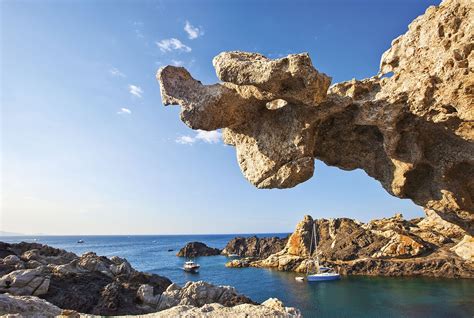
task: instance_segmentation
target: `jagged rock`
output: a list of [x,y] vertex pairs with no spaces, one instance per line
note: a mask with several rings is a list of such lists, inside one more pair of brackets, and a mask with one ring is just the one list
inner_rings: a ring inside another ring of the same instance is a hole
[[0,315],[7,315],[10,317],[25,317],[38,318],[55,317],[63,314],[63,310],[56,306],[40,298],[33,296],[14,296],[7,293],[5,294],[0,294]]
[[[229,317],[270,317],[293,318],[301,317],[301,313],[296,308],[290,307],[285,307],[282,302],[272,297],[260,305],[250,304],[242,304],[231,307],[224,306],[218,303],[206,304],[201,307],[197,307],[189,305],[179,305],[163,311],[144,315],[140,315],[140,317],[152,318],[179,317],[185,318],[210,317],[222,318]],[[98,317],[100,316],[79,314],[78,312],[69,310],[64,310],[50,303],[43,299],[33,296],[14,296],[7,294],[0,294],[0,315],[8,315],[8,317],[26,317],[39,318],[54,317],[62,315],[68,317]],[[138,317],[134,316],[124,315],[123,317]]]
[[[425,223],[422,228],[418,227],[422,220],[407,221],[403,219],[402,215],[398,214],[394,217],[371,221],[366,224],[345,218],[313,220],[311,216],[306,216],[297,226],[284,249],[264,259],[258,260],[245,259],[228,262],[226,267],[266,267],[284,271],[305,272],[309,266],[315,266],[310,257],[315,255],[315,250],[311,245],[311,235],[314,222],[316,226],[317,252],[322,265],[327,265],[337,269],[341,274],[403,276],[470,277],[474,277],[474,262],[472,262],[472,242],[467,238],[453,248],[454,243],[449,239],[443,242],[438,240],[436,245],[426,241],[422,237],[434,238],[441,234],[427,228]],[[428,234],[432,231],[436,234]]]
[[396,257],[400,258],[418,256],[426,252],[428,248],[423,242],[423,241],[413,236],[405,235],[393,232],[394,233],[389,242],[385,245],[377,252],[371,256],[375,258],[388,257]]
[[129,263],[124,259],[117,257],[109,258],[98,256],[94,253],[86,253],[80,257],[72,253],[35,243],[24,243],[14,244],[0,243],[0,252],[3,250],[8,262],[16,260],[13,256],[21,256],[22,262],[33,269],[16,270],[11,266],[4,265],[5,259],[0,262],[0,268],[3,274],[0,280],[0,293],[5,292],[17,295],[36,295],[63,309],[67,309],[90,314],[112,315],[129,314],[142,314],[154,311],[150,307],[142,307],[141,302],[137,300],[138,290],[143,285],[151,286],[155,294],[162,294],[171,283],[168,279],[158,275],[139,272],[133,269]]
[[269,237],[263,238],[259,238],[256,236],[249,237],[237,237],[228,242],[226,246],[222,251],[221,254],[225,255],[236,254],[242,257],[252,257],[265,258],[272,254],[276,253],[283,249],[287,242],[287,238]]
[[158,71],[163,104],[181,104],[181,119],[192,129],[212,130],[223,128],[224,143],[235,146],[239,165],[245,177],[258,188],[289,188],[305,181],[313,175],[315,158],[345,170],[363,169],[370,176],[378,180],[389,193],[400,198],[410,198],[417,204],[434,211],[445,220],[458,225],[472,236],[474,232],[474,80],[472,69],[473,58],[474,4],[469,0],[445,0],[437,7],[429,7],[424,14],[411,22],[407,33],[394,40],[390,49],[382,55],[380,73],[370,79],[349,81],[334,85],[325,92],[329,78],[315,70],[307,54],[293,54],[281,59],[271,60],[259,54],[242,52],[225,52],[214,58],[214,65],[218,76],[223,83],[207,86],[194,79],[185,69],[169,66]]
[[453,251],[459,256],[464,259],[473,263],[474,263],[474,237],[468,235],[464,235],[466,236],[455,246],[450,249]]
[[9,255],[4,258],[3,259],[3,263],[6,265],[15,266],[22,263],[21,259],[17,256],[15,255]]
[[7,292],[14,295],[28,295],[38,296],[46,294],[48,290],[50,283],[50,278],[45,268],[43,267],[32,269],[28,269],[16,270],[9,273],[0,278],[0,293],[5,293]]
[[244,257],[246,258],[234,259],[230,261],[225,264],[226,267],[237,268],[249,267],[251,263],[252,262],[257,260],[257,258],[249,257]]
[[179,252],[176,255],[180,257],[190,257],[209,256],[213,256],[218,255],[222,252],[221,251],[220,249],[208,247],[207,245],[201,242],[189,242],[191,243],[187,243],[185,247],[181,248]]
[[189,305],[181,305],[175,306],[169,309],[142,316],[148,318],[173,318],[177,317],[186,318],[220,318],[249,317],[262,318],[266,317],[289,318],[298,318],[302,316],[299,310],[293,307],[284,307],[281,301],[274,299],[269,299],[260,305],[248,304],[242,304],[231,307],[227,307],[217,303],[207,304],[201,307],[197,307]]
[[245,296],[238,293],[233,287],[227,286],[217,286],[201,281],[196,282],[189,282],[182,288],[176,288],[176,286],[164,292],[160,297],[157,309],[162,310],[181,305],[189,305],[197,307],[201,307],[206,304],[214,303],[218,303],[224,306],[230,307],[246,303],[257,304]]

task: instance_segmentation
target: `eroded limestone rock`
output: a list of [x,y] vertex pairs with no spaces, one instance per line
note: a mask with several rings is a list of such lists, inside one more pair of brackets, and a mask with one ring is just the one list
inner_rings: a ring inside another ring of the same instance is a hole
[[413,21],[405,34],[394,40],[390,49],[383,54],[379,74],[371,78],[338,83],[327,89],[330,78],[314,69],[308,54],[293,54],[281,59],[271,60],[259,54],[242,52],[227,52],[219,54],[213,61],[221,84],[203,85],[182,68],[168,66],[159,70],[157,77],[160,82],[163,104],[181,104],[181,118],[190,128],[208,130],[223,128],[224,142],[236,148],[238,162],[245,177],[258,188],[289,188],[307,180],[313,175],[315,158],[345,170],[362,169],[370,176],[380,181],[383,187],[394,196],[412,199],[415,203],[435,212],[448,222],[457,224],[472,236],[474,232],[474,109],[473,41],[474,2],[467,0],[446,0],[440,6],[428,8],[424,14]]

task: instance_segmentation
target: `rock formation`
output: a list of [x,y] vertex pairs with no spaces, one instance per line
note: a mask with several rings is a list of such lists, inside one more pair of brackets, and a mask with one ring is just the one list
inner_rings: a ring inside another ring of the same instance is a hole
[[192,257],[207,256],[211,256],[220,255],[221,251],[220,249],[208,247],[207,245],[201,242],[190,242],[185,245],[185,247],[181,248],[177,254],[176,255],[176,256],[181,257]]
[[288,238],[268,237],[259,238],[256,236],[252,236],[250,237],[237,237],[228,242],[225,248],[223,249],[221,254],[226,255],[235,254],[241,257],[266,258],[271,255],[280,251],[285,247]]
[[261,312],[263,316],[271,316],[275,313],[282,317],[297,317],[300,313],[295,309],[282,306],[259,305],[230,286],[216,286],[203,282],[189,282],[182,288],[163,276],[135,271],[126,260],[115,256],[109,259],[90,252],[80,256],[44,245],[32,243],[11,244],[0,242],[0,314],[19,314],[20,316],[49,317],[62,314],[67,315],[89,314],[96,315],[138,315],[163,311],[163,314],[153,314],[157,317],[170,317],[174,313],[182,312],[182,316],[194,317],[193,314],[206,311],[200,307],[208,305],[219,313],[230,316],[252,311]]
[[79,257],[66,251],[35,243],[24,243],[14,244],[0,243],[0,255],[6,255],[0,262],[0,293],[7,293],[19,296],[38,296],[63,309],[68,309],[86,313],[107,315],[118,314],[139,314],[146,313],[136,301],[136,294],[141,285],[147,284],[153,287],[155,293],[163,293],[172,282],[166,278],[158,275],[139,272],[133,269],[127,261],[118,257],[109,258],[98,256],[94,253],[86,253]]
[[370,176],[378,180],[389,193],[400,198],[410,198],[417,204],[435,212],[448,222],[460,225],[471,237],[474,232],[474,80],[472,68],[473,59],[474,5],[471,0],[445,0],[439,7],[428,7],[425,13],[410,24],[406,33],[393,41],[390,49],[382,55],[379,74],[371,78],[340,83],[330,86],[330,77],[314,69],[309,54],[292,54],[274,61],[256,53],[224,52],[214,58],[213,63],[221,83],[212,85],[203,85],[181,67],[166,66],[157,73],[164,105],[181,104],[181,120],[192,129],[212,130],[223,128],[224,142],[235,147],[239,165],[245,177],[258,188],[289,188],[307,180],[313,175],[315,158],[345,170],[362,169]]
[[234,260],[226,264],[227,267],[266,267],[286,271],[306,272],[309,258],[315,256],[315,250],[311,248],[311,236],[314,221],[317,231],[317,252],[322,264],[333,267],[342,274],[351,274],[397,276],[416,276],[459,277],[474,278],[474,259],[465,257],[453,251],[453,247],[461,248],[462,236],[462,228],[439,232],[431,226],[432,221],[425,218],[410,220],[404,220],[400,213],[393,217],[362,223],[346,218],[313,220],[310,216],[306,216],[297,226],[283,250],[262,260],[252,260],[246,259]]
[[[139,317],[148,318],[173,318],[177,317],[186,318],[195,318],[199,317],[216,318],[255,317],[300,318],[301,314],[298,310],[292,307],[285,307],[282,302],[275,298],[271,298],[259,305],[251,304],[242,304],[231,307],[227,307],[218,303],[205,304],[201,307],[189,305],[178,305],[159,312],[142,315]],[[39,318],[53,317],[61,315],[67,317],[84,317],[91,318],[100,316],[80,314],[74,311],[63,310],[40,298],[33,296],[14,296],[7,294],[0,294],[0,315],[8,315],[8,317],[32,317]],[[123,315],[123,318],[136,316]]]
[[236,305],[247,303],[258,305],[247,297],[238,293],[233,287],[227,286],[217,286],[201,281],[196,282],[189,282],[182,288],[176,284],[171,285],[161,294],[155,295],[152,286],[146,285],[142,285],[138,293],[138,297],[144,305],[150,307],[150,311],[159,311],[180,305],[188,305],[196,307],[201,307],[206,304],[217,303],[227,307],[232,307]]

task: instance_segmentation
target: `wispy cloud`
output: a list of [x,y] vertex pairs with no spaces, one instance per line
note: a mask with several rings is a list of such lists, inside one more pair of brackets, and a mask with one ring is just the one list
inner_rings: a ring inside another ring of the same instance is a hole
[[122,115],[128,115],[132,113],[132,111],[130,109],[126,108],[120,108],[120,109],[117,113],[117,114]]
[[192,40],[197,38],[200,36],[204,35],[204,31],[202,30],[202,26],[201,28],[193,26],[189,21],[186,21],[184,29],[187,34],[188,34],[188,38]]
[[112,67],[109,71],[109,72],[112,76],[125,78],[127,76],[123,73],[118,69],[114,67]]
[[134,85],[129,85],[129,90],[130,94],[131,94],[137,97],[142,98],[143,91],[141,87]]
[[175,142],[180,144],[191,145],[199,141],[201,141],[210,144],[216,144],[220,142],[222,134],[220,131],[208,131],[198,130],[195,136],[185,135],[179,136],[175,141]]
[[179,60],[172,59],[171,62],[174,66],[181,66],[185,63],[183,61]]
[[195,138],[187,135],[185,135],[178,137],[175,141],[177,142],[175,143],[191,145],[192,144],[196,141]]
[[190,47],[184,44],[178,39],[174,38],[169,38],[171,39],[165,39],[158,42],[156,42],[157,46],[159,47],[162,52],[169,52],[175,50],[185,52],[191,52],[192,50]]
[[144,38],[142,31],[141,31],[144,25],[144,23],[139,21],[136,21],[132,23],[135,28],[135,33],[137,37],[141,39]]

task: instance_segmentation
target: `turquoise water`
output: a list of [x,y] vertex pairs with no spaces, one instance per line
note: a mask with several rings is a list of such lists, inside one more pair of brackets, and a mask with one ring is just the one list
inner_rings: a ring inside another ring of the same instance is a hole
[[[460,279],[456,280],[442,279],[414,278],[354,277],[346,277],[336,282],[315,283],[297,282],[294,278],[296,274],[256,268],[230,269],[223,267],[228,258],[223,256],[203,257],[195,259],[201,264],[200,274],[190,274],[179,270],[184,260],[175,256],[177,251],[189,241],[201,241],[213,247],[223,248],[227,242],[237,235],[184,235],[182,236],[86,236],[0,237],[0,241],[10,242],[29,241],[36,239],[38,243],[46,244],[80,254],[90,250],[108,257],[115,255],[127,258],[135,269],[162,275],[181,285],[190,280],[204,280],[215,284],[235,286],[238,291],[260,302],[272,297],[280,298],[287,306],[294,306],[300,309],[305,317],[474,317],[474,280]],[[276,235],[283,237],[287,234],[265,234],[264,236]],[[85,244],[77,244],[77,239],[83,239]],[[173,252],[167,251],[174,248]]]

